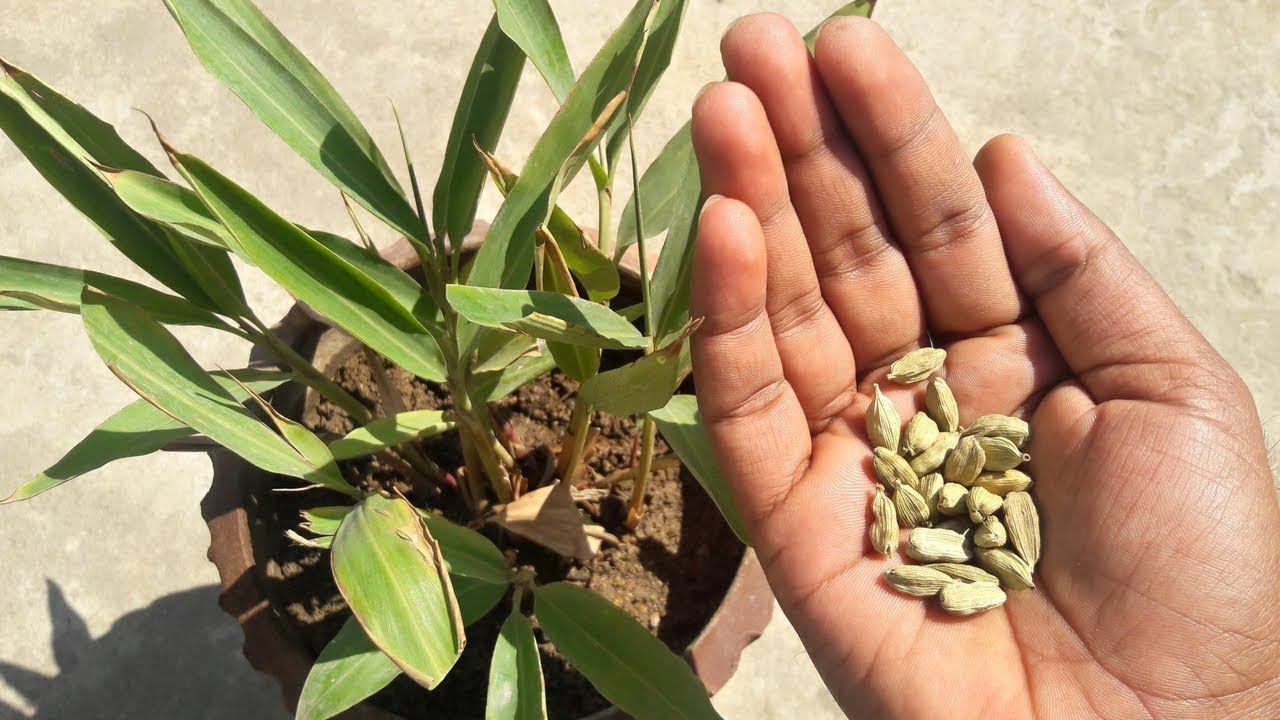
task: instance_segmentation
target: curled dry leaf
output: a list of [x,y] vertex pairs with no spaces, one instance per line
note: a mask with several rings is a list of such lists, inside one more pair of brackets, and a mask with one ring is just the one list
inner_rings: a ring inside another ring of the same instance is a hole
[[595,556],[581,516],[572,496],[570,486],[562,481],[554,485],[533,490],[510,503],[496,507],[490,520],[517,535],[548,548],[564,556],[585,561]]

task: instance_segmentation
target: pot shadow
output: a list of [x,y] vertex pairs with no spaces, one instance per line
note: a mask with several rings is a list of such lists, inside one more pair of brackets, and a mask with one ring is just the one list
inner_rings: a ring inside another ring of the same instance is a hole
[[718,608],[734,578],[745,549],[697,482],[688,476],[682,478],[681,492],[683,503],[679,539],[675,552],[651,537],[639,541],[639,559],[642,565],[668,583],[668,592],[662,620],[654,633],[672,648],[685,649],[702,631]]
[[218,587],[211,585],[171,594],[118,619],[106,634],[94,640],[84,621],[55,582],[49,579],[47,597],[52,630],[51,644],[58,671],[55,676],[0,661],[0,679],[36,709],[32,716],[0,700],[0,720],[84,718],[110,719],[180,718],[256,720],[280,720],[287,718],[276,686],[253,671],[241,653],[242,639],[239,627],[225,618],[217,607]]

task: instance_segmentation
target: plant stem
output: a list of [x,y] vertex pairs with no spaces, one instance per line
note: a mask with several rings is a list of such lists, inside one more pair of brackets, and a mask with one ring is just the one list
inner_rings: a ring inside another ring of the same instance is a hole
[[637,463],[626,523],[628,529],[634,530],[644,513],[644,498],[650,472],[653,464],[656,429],[656,425],[646,414],[642,421],[640,454]]
[[592,413],[591,408],[579,399],[575,401],[567,436],[573,439],[572,445],[562,448],[562,455],[567,452],[560,462],[561,468],[561,480],[568,482],[572,482],[582,458],[589,430],[589,425]]
[[605,184],[598,188],[598,245],[604,255],[612,257],[615,240],[612,219],[612,178],[610,177]]
[[268,349],[279,360],[299,375],[302,381],[349,415],[357,425],[365,425],[373,419],[373,414],[367,407],[335,382],[327,377],[308,361],[276,336],[270,329],[261,326],[257,329],[247,326],[242,326],[253,342]]

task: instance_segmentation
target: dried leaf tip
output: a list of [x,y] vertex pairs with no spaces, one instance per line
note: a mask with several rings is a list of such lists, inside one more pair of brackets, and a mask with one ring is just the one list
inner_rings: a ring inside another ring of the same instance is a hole
[[149,123],[153,132],[162,148],[172,162],[176,162],[181,153],[172,145],[159,129],[156,121],[149,113],[135,106],[133,110],[143,115]]

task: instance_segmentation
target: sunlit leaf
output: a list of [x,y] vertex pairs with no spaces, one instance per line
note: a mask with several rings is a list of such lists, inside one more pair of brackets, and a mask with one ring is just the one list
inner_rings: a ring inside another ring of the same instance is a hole
[[375,420],[352,431],[342,438],[331,443],[329,449],[337,460],[344,460],[370,454],[405,442],[434,436],[451,429],[455,423],[444,419],[444,412],[437,410],[420,410],[405,412]]
[[491,152],[496,148],[514,97],[525,59],[524,53],[500,29],[496,15],[488,26],[472,61],[454,117],[440,173],[433,195],[433,218],[436,235],[447,235],[456,248],[471,230],[486,173],[483,163],[476,153],[472,143]]
[[[147,455],[162,449],[173,441],[193,435],[195,431],[161,411],[141,398],[120,410],[99,425],[52,466],[20,486],[0,504],[28,499],[116,460]],[[227,377],[228,372],[255,392],[263,393],[291,379],[291,374],[275,371],[248,369],[209,373],[213,380],[238,403],[250,399],[242,386]]]
[[400,670],[368,637],[355,618],[349,618],[337,635],[329,642],[310,670],[298,701],[295,720],[327,720],[352,707],[384,688],[400,674]]
[[436,538],[441,548],[451,575],[467,577],[496,584],[504,584],[510,581],[511,574],[507,560],[497,546],[480,533],[452,522],[437,514],[418,510],[432,536]]
[[236,330],[211,312],[195,305],[183,298],[171,295],[131,281],[101,273],[0,255],[0,309],[42,309],[68,313],[79,313],[81,293],[86,285],[139,307],[154,319],[165,324],[206,326],[222,330]]
[[343,506],[320,506],[302,510],[301,514],[307,525],[306,529],[317,535],[335,535],[343,519],[354,509],[355,505],[345,505]]
[[419,219],[366,129],[334,88],[284,35],[248,0],[164,0],[167,7],[183,31],[192,49],[206,70],[235,93],[258,118],[325,177],[374,214],[408,237],[421,237],[423,230]]
[[607,699],[638,720],[719,719],[709,700],[706,689],[686,663],[628,614],[589,590],[564,582],[556,582],[534,588],[535,614],[540,626],[558,650]]
[[[691,174],[696,177],[698,170],[691,139],[689,124],[687,122],[666,144],[642,175],[638,188],[644,215],[646,239],[662,234],[670,226],[673,214],[687,182]],[[637,241],[634,207],[634,192],[623,210],[618,232],[615,257],[620,257],[625,249]]]
[[491,659],[486,705],[485,720],[546,720],[546,701],[538,646],[529,620],[516,608],[502,625]]
[[385,288],[309,234],[273,212],[252,195],[196,157],[170,150],[170,157],[233,239],[233,250],[259,268],[297,298],[382,355],[408,371],[429,380],[443,380],[444,370],[439,347],[424,325]]
[[191,358],[180,344],[165,328],[134,306],[86,289],[82,298],[82,319],[87,333],[97,353],[112,371],[142,397],[177,420],[227,448],[252,464],[271,472],[309,480],[318,468],[303,457],[282,437],[254,417]]
[[552,9],[546,0],[494,0],[496,15],[504,34],[514,42],[535,65],[547,83],[557,101],[564,103],[574,82],[574,75],[561,32]]
[[477,374],[473,379],[471,393],[475,402],[494,402],[506,396],[526,383],[551,371],[555,366],[555,359],[548,354],[520,358],[501,370]]
[[696,398],[691,395],[675,395],[663,408],[650,412],[649,417],[654,420],[663,438],[712,499],[732,529],[745,544],[750,544],[745,525],[740,512],[732,497],[728,482],[721,471],[712,451],[710,441],[698,411]]
[[639,0],[580,76],[552,121],[532,149],[517,181],[499,211],[472,266],[469,283],[487,287],[522,287],[527,281],[532,265],[534,232],[545,220],[553,203],[553,186],[567,184],[580,168],[580,164],[566,163],[573,155],[585,162],[584,150],[589,151],[594,143],[583,149],[579,144],[602,112],[627,86],[631,78],[630,70],[640,49],[644,24],[654,0]]
[[[636,68],[635,75],[622,117],[630,116],[633,120],[639,118],[660,78],[669,67],[674,49],[688,4],[688,0],[665,0],[660,5],[651,25],[644,49]],[[606,157],[611,168],[620,156],[629,131],[626,123],[622,121],[610,135],[606,147]]]
[[227,255],[219,250],[195,243],[166,227],[132,212],[116,195],[99,168],[104,166],[160,175],[154,167],[120,138],[114,128],[28,73],[0,60],[0,128],[43,176],[118,249],[143,270],[180,295],[205,308],[231,314],[247,313],[243,290]]
[[365,497],[343,521],[332,545],[331,561],[334,578],[344,598],[370,639],[407,675],[426,688],[434,688],[454,665],[465,644],[462,620],[440,548],[413,507],[402,498],[386,498],[376,494]]
[[[620,284],[619,272],[616,265],[563,209],[555,205],[544,227],[555,241],[569,269],[581,281],[591,300],[599,302],[613,298],[617,294]],[[499,161],[493,154],[478,150],[482,158],[501,193],[506,195],[518,179],[516,173]]]
[[586,380],[579,388],[579,397],[596,409],[618,416],[638,415],[663,407],[673,395],[681,380],[680,353],[684,342],[676,342],[656,352],[643,356],[637,360],[617,368],[600,373]]
[[603,305],[546,291],[507,290],[456,285],[450,285],[446,291],[449,302],[459,314],[472,322],[483,326],[520,332],[535,337],[589,347],[610,349],[645,348],[649,342],[632,324]]

